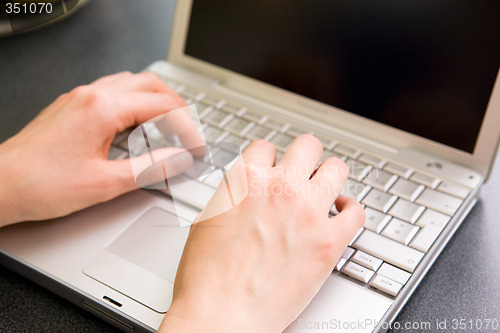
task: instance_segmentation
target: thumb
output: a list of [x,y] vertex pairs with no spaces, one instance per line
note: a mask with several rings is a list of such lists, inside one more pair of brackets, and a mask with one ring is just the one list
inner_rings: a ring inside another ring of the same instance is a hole
[[335,202],[335,205],[339,213],[333,217],[330,218],[331,222],[329,225],[331,230],[332,237],[335,238],[338,245],[339,256],[348,244],[351,242],[365,222],[365,212],[361,205],[355,199],[339,196]]

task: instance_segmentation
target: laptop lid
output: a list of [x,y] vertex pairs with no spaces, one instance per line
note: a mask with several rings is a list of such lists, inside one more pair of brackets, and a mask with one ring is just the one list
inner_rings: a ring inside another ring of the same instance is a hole
[[239,91],[287,109],[396,149],[412,148],[474,169],[487,178],[497,151],[500,134],[500,22],[497,18],[500,2],[493,0],[482,1],[480,6],[472,0],[426,2],[415,0],[402,2],[393,0],[371,2],[367,0],[349,1],[283,1],[242,3],[221,0],[211,1],[177,1],[168,57],[169,62],[213,78],[215,88]]

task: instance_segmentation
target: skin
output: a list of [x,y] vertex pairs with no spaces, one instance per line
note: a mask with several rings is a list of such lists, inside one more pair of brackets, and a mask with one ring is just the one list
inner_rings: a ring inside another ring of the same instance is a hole
[[[158,332],[281,332],[295,319],[311,300],[329,275],[341,254],[364,222],[364,209],[353,200],[338,196],[348,174],[346,164],[336,158],[328,158],[315,170],[322,153],[321,143],[311,135],[304,135],[295,139],[279,164],[275,165],[276,152],[272,144],[263,140],[254,141],[243,153],[243,164],[246,180],[237,179],[230,185],[234,193],[248,189],[245,197],[237,206],[223,213],[214,213],[214,208],[226,206],[224,188],[219,189],[197,222],[192,225],[175,280],[173,302]],[[113,137],[118,132],[186,104],[157,77],[151,74],[120,73],[102,78],[89,85],[76,88],[55,100],[18,134],[0,145],[0,220],[3,225],[29,220],[41,220],[59,217],[110,199],[137,188],[129,160],[108,161],[106,157]],[[186,119],[181,115],[175,125],[165,124],[168,130],[175,129],[188,145],[203,144],[186,112]],[[339,213],[334,217],[327,216],[334,203]],[[163,156],[174,154],[179,150],[164,150]],[[235,178],[236,170],[228,173],[229,179]]]
[[[107,156],[113,137],[123,130],[175,109],[185,106],[185,102],[155,75],[151,73],[134,74],[130,73],[121,73],[101,78],[86,86],[80,86],[59,97],[17,134],[0,145],[0,180],[2,184],[0,188],[0,226],[16,222],[30,220],[40,220],[63,216],[101,202],[107,201],[123,193],[137,189],[129,160],[108,161]],[[203,142],[188,114],[177,113],[176,126],[178,132],[190,137],[189,145],[202,145]],[[179,153],[179,149],[166,149],[157,153],[166,156]],[[139,157],[138,165],[149,160],[148,156]]]

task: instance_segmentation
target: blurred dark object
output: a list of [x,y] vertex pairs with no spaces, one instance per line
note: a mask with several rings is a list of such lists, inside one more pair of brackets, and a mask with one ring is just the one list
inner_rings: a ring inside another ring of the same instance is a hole
[[27,32],[39,29],[69,16],[74,13],[85,4],[89,0],[57,0],[33,1],[22,0],[20,1],[2,1],[0,4],[0,37]]

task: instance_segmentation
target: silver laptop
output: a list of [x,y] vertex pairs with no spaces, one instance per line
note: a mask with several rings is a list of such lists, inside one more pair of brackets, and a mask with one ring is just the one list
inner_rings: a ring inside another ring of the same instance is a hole
[[[303,133],[313,133],[323,142],[325,157],[336,156],[347,162],[351,172],[343,194],[354,197],[364,205],[367,218],[364,226],[346,250],[323,287],[302,314],[288,327],[287,332],[385,332],[427,271],[474,204],[479,188],[487,179],[497,151],[500,133],[499,22],[487,2],[480,8],[473,3],[443,2],[440,6],[416,2],[331,1],[315,2],[293,1],[251,2],[191,0],[177,2],[168,61],[158,61],[147,68],[161,77],[191,104],[196,105],[207,142],[232,142],[244,149],[252,139],[265,138],[275,144],[280,159],[293,138]],[[206,174],[188,183],[196,188],[196,195],[179,196],[175,206],[169,196],[159,191],[139,190],[108,202],[53,221],[20,224],[0,229],[1,262],[65,298],[126,331],[156,331],[171,302],[173,281],[188,229],[176,227],[179,220],[190,223],[207,202],[220,180],[217,176]],[[115,159],[125,158],[136,149],[125,133],[115,138],[109,157]]]

